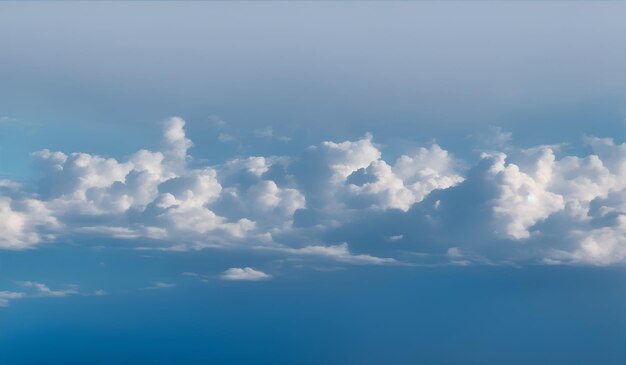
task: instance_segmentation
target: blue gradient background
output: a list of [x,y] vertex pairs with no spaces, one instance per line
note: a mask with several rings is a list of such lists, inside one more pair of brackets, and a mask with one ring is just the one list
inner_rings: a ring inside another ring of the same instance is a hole
[[109,281],[108,295],[103,297],[74,297],[16,301],[0,312],[0,361],[4,364],[113,364],[229,363],[246,364],[392,363],[397,364],[529,364],[619,364],[624,363],[626,286],[623,269],[594,269],[559,267],[529,267],[521,269],[489,267],[445,268],[353,267],[343,271],[319,272],[305,269],[277,275],[269,282],[229,283],[215,280],[209,283],[201,283],[181,276],[178,287],[170,289],[137,291],[135,287],[155,277],[173,280],[182,268],[222,267],[231,257],[213,253],[165,255],[149,259],[118,253],[95,254],[81,250],[43,249],[31,255],[3,255],[3,279],[8,271],[23,276],[46,277],[48,281],[82,278],[79,283]]
[[[321,140],[344,140],[372,132],[388,158],[432,140],[470,162],[476,158],[474,135],[495,126],[513,132],[516,144],[523,146],[581,140],[586,133],[624,141],[626,88],[625,4],[617,2],[318,2],[238,2],[28,3],[2,2],[0,6],[0,114],[17,121],[0,125],[0,177],[22,181],[27,187],[36,177],[28,154],[39,149],[87,152],[122,158],[141,148],[155,149],[161,137],[158,122],[174,114],[186,118],[188,135],[196,144],[190,153],[210,165],[234,156],[283,154],[289,155]],[[25,299],[0,309],[0,364],[624,364],[626,360],[626,281],[624,268],[537,267],[384,267],[356,266],[294,269],[263,257],[245,252],[141,253],[113,242],[61,242],[25,252],[0,251],[0,283],[7,289],[18,280],[44,280],[52,286],[72,282],[87,290],[106,289],[107,296]],[[203,282],[180,275],[183,271],[216,274],[240,262],[276,273],[271,281],[245,283]],[[256,137],[253,130],[268,127],[292,140],[280,143]],[[218,117],[227,123],[221,131],[237,137],[241,145],[220,143],[214,121]],[[157,280],[178,284],[167,290],[140,290]]]

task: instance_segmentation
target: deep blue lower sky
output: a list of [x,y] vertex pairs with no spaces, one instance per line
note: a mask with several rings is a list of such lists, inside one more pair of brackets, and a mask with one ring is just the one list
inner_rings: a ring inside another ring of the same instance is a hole
[[[181,270],[205,268],[205,272],[221,271],[224,256],[215,253],[178,255],[166,265],[163,257],[80,251],[79,257],[63,249],[44,249],[38,254],[13,253],[1,256],[3,278],[24,277],[15,267],[28,267],[55,282],[82,272],[81,284],[110,282],[107,296],[23,299],[0,311],[0,364],[11,364],[322,364],[623,364],[626,359],[626,270],[619,268],[527,267],[523,268],[481,267],[400,268],[396,267],[352,267],[348,270],[321,272],[304,269],[263,282],[229,282],[180,277]],[[142,275],[178,281],[178,287],[155,290],[136,290],[134,281],[141,282],[142,278],[130,278],[126,284],[120,277],[131,266]],[[61,269],[71,257],[85,265]],[[97,260],[103,264],[89,269],[84,269]]]

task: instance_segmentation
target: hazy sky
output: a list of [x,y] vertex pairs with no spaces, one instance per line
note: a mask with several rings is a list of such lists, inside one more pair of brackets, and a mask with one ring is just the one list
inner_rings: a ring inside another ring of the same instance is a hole
[[0,364],[135,364],[139,363],[430,364],[623,364],[626,359],[624,263],[626,259],[626,37],[625,2],[460,2],[0,2]]
[[[482,2],[365,2],[276,2],[134,3],[4,3],[0,15],[0,40],[2,48],[0,108],[5,116],[21,120],[20,140],[3,138],[3,150],[15,157],[2,159],[4,174],[20,174],[27,152],[43,148],[87,150],[104,154],[129,153],[158,139],[158,130],[149,126],[169,116],[178,114],[188,121],[205,155],[226,157],[221,148],[203,146],[215,143],[215,133],[206,126],[211,115],[221,118],[237,133],[272,127],[306,145],[325,139],[348,139],[372,131],[379,141],[402,147],[435,138],[457,149],[467,145],[467,135],[494,124],[514,132],[517,140],[525,145],[579,140],[582,133],[609,134],[624,140],[624,94],[626,51],[622,44],[626,27],[621,16],[624,5],[618,2],[585,3]],[[246,145],[250,153],[282,153],[276,146],[259,146],[260,152]],[[118,150],[107,149],[107,139],[116,139]]]

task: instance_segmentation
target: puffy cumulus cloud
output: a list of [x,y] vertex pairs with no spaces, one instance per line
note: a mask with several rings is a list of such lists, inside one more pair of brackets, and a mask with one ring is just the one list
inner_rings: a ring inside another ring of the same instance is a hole
[[222,187],[216,178],[216,171],[212,169],[204,169],[191,172],[183,176],[176,177],[166,181],[159,186],[159,190],[160,194],[156,203],[157,207],[165,209],[172,207],[182,208],[180,209],[202,207],[216,200],[220,195]]
[[[586,157],[568,156],[558,159],[553,148],[547,147],[523,151],[517,163],[509,161],[510,157],[503,153],[484,154],[480,163],[484,168],[480,169],[462,185],[469,186],[479,186],[490,192],[482,197],[485,210],[477,209],[468,213],[483,216],[476,224],[485,228],[475,237],[483,243],[475,243],[463,249],[510,260],[529,260],[550,263],[569,263],[605,265],[621,261],[625,258],[625,231],[621,216],[625,211],[626,175],[623,166],[626,159],[624,144],[616,145],[611,139],[588,139],[593,152]],[[477,189],[470,189],[461,196],[453,194],[463,188],[459,187],[450,189],[450,194],[443,194],[439,203],[443,208],[450,207],[460,209],[459,204]],[[453,229],[461,232],[462,237],[464,230],[458,223],[459,217],[445,217],[437,222],[437,211],[431,215],[442,230]],[[448,196],[458,201],[451,201]],[[437,231],[445,236],[445,232]]]
[[305,207],[305,197],[296,189],[289,189],[291,188],[282,189],[273,181],[264,180],[250,187],[246,192],[246,198],[250,203],[251,209],[257,210],[262,214],[270,214],[282,217],[292,216],[296,210]]
[[584,231],[576,230],[569,236],[578,243],[576,247],[569,251],[555,249],[544,259],[548,263],[555,263],[568,262],[592,264],[601,266],[611,264],[622,261],[626,258],[626,214],[617,217],[615,225]]
[[263,272],[254,269],[249,267],[242,268],[232,268],[228,269],[222,273],[220,277],[224,280],[233,281],[253,281],[266,280],[271,278],[271,276]]
[[[42,196],[47,199],[50,207],[56,211],[71,212],[78,214],[96,215],[111,213],[121,213],[135,206],[141,206],[151,199],[150,192],[154,193],[155,182],[150,186],[150,181],[145,181],[146,174],[142,175],[143,171],[135,169],[132,162],[120,163],[114,159],[108,159],[83,153],[78,153],[67,156],[60,153],[53,153],[46,150],[34,154],[47,169],[42,185]],[[139,155],[146,155],[141,150]]]
[[[546,230],[551,230],[561,237],[562,245],[567,246],[567,250],[551,247],[545,255],[547,260],[567,261],[603,265],[623,260],[625,256],[626,231],[623,217],[626,182],[626,144],[617,145],[610,139],[589,138],[588,141],[594,154],[585,157],[567,156],[559,160],[555,158],[554,153],[550,148],[545,148],[540,151],[529,168],[523,170],[515,164],[504,164],[505,155],[500,155],[495,159],[490,171],[499,192],[493,207],[497,227],[503,228],[502,233],[516,240],[529,239],[532,227],[552,216],[555,227],[542,227]],[[541,230],[537,229],[534,233],[541,235]]]
[[288,162],[285,158],[271,157],[249,157],[249,158],[232,160],[218,168],[220,173],[219,179],[222,184],[231,186],[226,187],[222,193],[220,199],[214,206],[217,211],[227,216],[243,218],[252,217],[258,228],[267,231],[274,231],[284,229],[288,229],[291,225],[295,211],[306,206],[306,198],[296,187],[290,176],[286,176],[286,166]]
[[530,237],[529,229],[539,221],[544,219],[556,211],[563,209],[564,205],[563,197],[547,190],[552,179],[554,160],[554,156],[551,150],[546,148],[529,171],[523,172],[518,165],[510,163],[505,165],[505,154],[500,154],[491,157],[493,162],[489,172],[491,178],[498,191],[498,196],[493,205],[496,229],[501,229],[501,233],[514,239],[521,239]]
[[303,155],[289,166],[289,172],[294,175],[298,187],[306,199],[306,209],[297,210],[294,221],[297,227],[336,227],[368,210],[398,209],[406,212],[416,203],[421,201],[434,190],[452,187],[463,181],[461,163],[446,151],[435,145],[428,148],[421,148],[416,155],[400,157],[393,166],[383,159],[381,151],[373,142],[371,135],[367,135],[358,141],[346,141],[339,143],[325,142],[317,146],[309,147]]
[[188,149],[192,147],[192,142],[186,136],[184,128],[185,122],[182,118],[174,117],[169,119],[165,122],[164,135],[164,149],[165,163],[170,173],[177,174],[184,173],[188,157],[187,153]]
[[358,170],[352,173],[348,179],[347,194],[350,200],[355,204],[367,207],[385,208],[395,208],[406,212],[414,204],[421,201],[435,189],[445,189],[457,185],[465,179],[460,175],[460,163],[438,145],[434,144],[429,148],[420,148],[419,152],[412,156],[402,155],[393,166],[389,166],[384,160],[377,160],[370,163],[367,168]]
[[19,249],[30,248],[46,240],[51,240],[54,236],[54,232],[62,226],[46,206],[44,202],[34,199],[19,199],[15,200],[9,197],[0,196],[0,248],[7,249]]
[[[133,154],[125,161],[82,153],[68,154],[44,150],[32,154],[43,168],[44,177],[40,183],[40,198],[22,201],[28,211],[17,210],[4,199],[1,212],[8,217],[4,221],[7,229],[3,230],[1,245],[23,248],[43,241],[36,228],[44,224],[52,225],[58,221],[65,223],[64,234],[99,234],[128,239],[144,237],[165,240],[181,240],[189,242],[208,241],[223,244],[259,234],[254,216],[228,217],[217,214],[213,207],[226,196],[214,168],[191,169],[186,165],[190,159],[188,151],[192,144],[185,134],[183,119],[173,117],[164,123],[163,149],[156,152],[141,150]],[[256,209],[245,212],[266,215],[274,210],[290,214],[303,205],[303,199],[295,189],[282,189],[273,181],[259,177],[271,167],[271,159],[250,158],[239,164],[235,161],[226,163],[233,170],[244,170],[254,176],[256,185],[242,192],[237,185],[229,188],[229,193],[246,197]],[[34,209],[39,206],[39,213]]]
[[369,165],[380,158],[381,152],[372,144],[372,135],[368,135],[364,138],[356,141],[347,141],[339,143],[325,142],[318,146],[310,146],[305,152],[290,168],[291,172],[296,176],[300,188],[308,198],[308,204],[314,208],[324,207],[330,202],[334,201],[334,195],[338,187],[354,172]]
[[366,168],[358,170],[351,174],[344,191],[346,203],[350,207],[363,209],[371,207],[392,208],[400,209],[404,211],[408,210],[412,204],[416,202],[416,198],[410,189],[405,186],[403,180],[393,173],[392,168],[384,161],[378,160],[373,162]]
[[[487,152],[472,166],[460,160],[435,143],[389,162],[369,134],[360,139],[337,142],[327,141],[307,148],[297,156],[257,156],[239,157],[214,166],[201,166],[188,154],[193,145],[185,133],[185,122],[177,117],[164,122],[163,142],[159,151],[140,150],[123,160],[84,153],[68,153],[43,150],[32,154],[43,170],[38,191],[27,192],[19,183],[0,179],[0,249],[24,249],[62,237],[99,235],[130,240],[144,239],[142,249],[149,248],[176,251],[214,247],[266,247],[291,255],[330,258],[344,263],[393,264],[408,249],[456,262],[501,262],[524,261],[606,265],[626,260],[625,240],[626,192],[626,144],[617,144],[609,138],[586,138],[591,153],[586,156],[562,156],[560,149],[548,145],[519,151],[511,146],[502,147],[506,152]],[[308,242],[347,242],[339,245],[307,245]],[[352,254],[348,245],[355,250],[372,254]]]
[[[323,236],[328,240],[343,241],[372,253],[395,256],[410,252],[417,261],[429,264],[442,261],[455,264],[485,263],[494,264],[508,264],[528,262],[610,265],[626,260],[626,177],[623,166],[626,159],[625,144],[616,144],[611,139],[587,139],[592,151],[588,156],[556,156],[561,152],[549,146],[525,150],[508,149],[509,153],[492,152],[483,154],[480,160],[464,174],[463,181],[444,189],[435,189],[405,209],[369,210],[364,208],[381,202],[371,199],[358,210],[359,215],[353,222],[343,221]],[[394,169],[378,162],[368,167],[371,171],[361,170],[350,177],[347,182],[360,186],[373,186],[385,176],[385,187],[389,190],[402,191],[401,178],[407,178],[403,173],[395,173],[396,179],[390,177]],[[462,261],[455,253],[463,252]],[[448,247],[455,247],[451,252],[445,252]],[[395,241],[389,237],[402,237]],[[368,192],[364,188],[359,193]]]
[[[325,219],[340,222],[362,207],[382,209],[391,208],[407,209],[434,189],[447,187],[462,180],[456,172],[456,165],[447,153],[437,146],[422,150],[413,157],[403,156],[393,168],[381,159],[381,151],[373,144],[371,135],[355,141],[325,142],[307,149],[303,155],[295,158],[254,156],[234,159],[216,166],[196,168],[189,168],[191,141],[185,136],[185,122],[179,118],[172,118],[164,124],[164,136],[161,151],[141,150],[122,160],[83,153],[67,153],[44,150],[32,154],[45,171],[36,201],[46,210],[49,224],[58,222],[59,235],[100,235],[123,239],[149,238],[173,243],[177,250],[238,244],[255,243],[270,243],[284,232],[305,233],[293,226],[294,216],[300,211],[311,208],[320,210]],[[45,239],[37,235],[37,229],[16,229],[14,234],[5,240],[18,248],[39,243]],[[379,263],[374,257],[350,254],[344,245],[325,247],[327,254],[343,261]],[[355,182],[353,175],[361,170],[375,177],[376,181],[360,184]],[[38,228],[38,221],[32,219],[31,224]],[[29,232],[36,235],[27,239]]]
[[186,152],[193,145],[184,132],[184,121],[179,118],[171,118],[164,125],[163,151],[154,152],[141,150],[131,155],[127,161],[121,162],[115,159],[82,153],[74,153],[67,155],[61,152],[52,152],[46,149],[32,154],[44,168],[44,179],[40,182],[42,196],[50,207],[61,214],[93,215],[120,214],[132,209],[142,211],[159,196],[158,187],[164,182],[187,174],[186,164],[189,157]]
[[243,159],[234,159],[227,162],[224,167],[225,174],[229,173],[234,174],[238,172],[242,172],[250,174],[254,176],[259,177],[268,172],[273,163],[275,159],[258,156],[253,156]]

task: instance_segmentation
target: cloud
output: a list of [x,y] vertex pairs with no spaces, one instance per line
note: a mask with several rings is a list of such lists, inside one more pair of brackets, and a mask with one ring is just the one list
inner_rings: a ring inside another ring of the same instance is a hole
[[223,143],[232,143],[238,145],[240,145],[240,143],[238,139],[234,136],[230,134],[224,132],[220,132],[218,136],[218,140]]
[[162,289],[173,288],[177,286],[177,285],[173,283],[169,283],[158,281],[156,282],[155,282],[153,286],[149,286],[144,288],[146,290],[153,290]]
[[[399,158],[394,166],[390,166],[383,160],[379,159],[370,163],[367,168],[357,170],[350,175],[348,180],[347,193],[353,200],[356,206],[399,209],[406,212],[412,205],[423,200],[432,191],[438,189],[445,189],[456,185],[464,180],[459,171],[459,163],[446,151],[436,144],[428,148],[421,148],[417,154],[410,156],[404,155]],[[358,180],[359,176],[363,179],[361,183],[350,181],[350,176]]]
[[388,237],[387,240],[391,242],[398,241],[402,240],[404,237],[401,233],[400,235],[393,235]]
[[301,248],[283,248],[282,251],[297,255],[314,256],[330,258],[337,261],[354,264],[371,264],[376,265],[393,264],[398,262],[392,258],[383,258],[362,254],[352,254],[349,250],[347,243],[340,243],[342,244],[329,246],[317,245],[306,246]]
[[[142,243],[134,248],[168,251],[198,250],[210,247],[267,248],[288,255],[330,258],[340,262],[380,265],[400,262],[407,249],[448,260],[460,260],[445,253],[452,246],[464,254],[462,260],[476,262],[518,262],[608,265],[626,260],[626,146],[607,138],[586,137],[584,142],[592,153],[585,156],[565,155],[553,144],[515,150],[510,144],[511,135],[497,129],[494,145],[506,151],[483,152],[475,163],[467,163],[435,143],[399,157],[393,161],[387,160],[371,134],[355,140],[321,142],[291,156],[240,156],[212,166],[202,166],[188,154],[193,145],[185,131],[185,121],[174,116],[163,123],[163,139],[159,151],[138,150],[123,160],[81,152],[73,153],[45,150],[32,153],[41,171],[41,179],[29,185],[0,179],[0,249],[30,249],[44,243],[79,237],[109,237]],[[385,244],[401,240],[402,245]],[[327,242],[345,242],[336,246]]]
[[267,274],[249,267],[242,268],[231,268],[225,271],[221,275],[222,280],[234,281],[251,281],[266,280],[271,278],[271,276]]
[[502,235],[515,239],[521,239],[530,237],[529,229],[539,221],[544,219],[553,213],[564,208],[564,200],[562,196],[548,190],[548,185],[552,179],[554,156],[551,150],[545,149],[529,172],[522,172],[516,164],[505,164],[506,155],[502,154],[487,157],[492,159],[492,165],[489,171],[489,176],[498,191],[498,196],[494,202],[493,209],[495,220],[495,225]]
[[26,281],[22,282],[18,282],[19,285],[26,288],[32,288],[36,290],[36,296],[45,297],[64,297],[70,295],[74,295],[79,294],[76,285],[69,285],[64,289],[58,289],[54,290],[43,284],[39,282],[31,281]]
[[6,116],[0,116],[0,126],[3,125],[7,124],[11,124],[17,122],[17,119],[12,117]]
[[203,282],[207,282],[211,280],[212,278],[211,276],[207,275],[205,275],[193,272],[184,272],[180,274],[184,276],[196,278]]
[[4,291],[0,291],[0,307],[7,307],[8,305],[10,300],[20,299],[25,297],[27,295],[24,293],[20,292]]
[[30,248],[44,241],[54,238],[54,232],[62,226],[44,202],[34,199],[13,199],[9,197],[0,196],[0,248],[7,249],[19,249]]
[[268,139],[274,139],[283,142],[287,142],[291,141],[291,138],[286,136],[276,135],[273,129],[269,127],[264,127],[266,128],[257,129],[253,132],[256,137]]
[[48,285],[35,281],[19,281],[15,283],[20,287],[25,288],[23,291],[0,291],[0,307],[5,307],[9,305],[10,301],[18,299],[33,298],[55,297],[57,298],[77,295],[88,296],[103,296],[107,294],[103,289],[96,290],[91,293],[80,293],[77,285],[71,284],[66,285],[62,288],[56,289],[51,289]]

